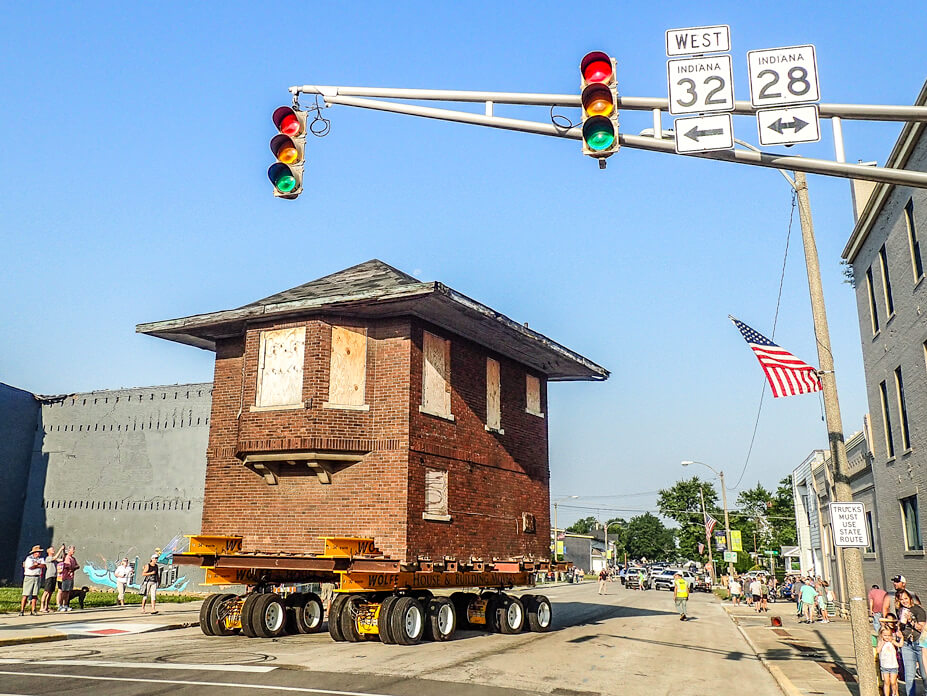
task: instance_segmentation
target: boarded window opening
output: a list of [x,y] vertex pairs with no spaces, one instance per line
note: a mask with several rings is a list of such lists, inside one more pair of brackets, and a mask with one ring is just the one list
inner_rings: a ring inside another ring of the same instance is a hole
[[365,404],[366,350],[367,341],[366,330],[348,327],[332,326],[331,353],[328,405],[361,406]]
[[486,427],[492,430],[501,431],[501,396],[500,367],[499,362],[491,358],[487,358],[486,385]]
[[260,335],[260,347],[257,384],[256,406],[261,407],[286,406],[297,406],[301,404],[302,396],[305,337],[305,327],[287,329],[262,331]]
[[526,375],[526,411],[531,414],[542,417],[544,415],[541,409],[540,381],[537,376]]
[[424,412],[450,419],[454,419],[451,413],[450,358],[450,341],[441,338],[425,331],[423,341],[423,379],[422,408]]
[[448,472],[445,470],[425,468],[425,508],[422,518],[445,521],[451,520],[448,513]]

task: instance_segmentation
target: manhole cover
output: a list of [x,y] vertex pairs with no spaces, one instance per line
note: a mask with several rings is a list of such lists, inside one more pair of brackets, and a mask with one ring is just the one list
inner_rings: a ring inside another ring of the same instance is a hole
[[214,665],[249,664],[273,661],[277,659],[272,656],[258,653],[238,652],[219,653],[214,650],[210,651],[187,651],[183,653],[165,655],[158,657],[155,661],[176,664],[207,664]]
[[14,646],[3,648],[3,657],[8,658],[33,659],[38,661],[44,659],[74,659],[95,657],[100,655],[100,651],[91,649],[79,649],[62,647],[59,641],[52,644],[46,643],[18,647]]

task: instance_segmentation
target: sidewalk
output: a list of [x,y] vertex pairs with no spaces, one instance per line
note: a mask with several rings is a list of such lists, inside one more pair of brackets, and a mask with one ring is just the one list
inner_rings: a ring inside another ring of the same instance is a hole
[[158,603],[158,614],[141,613],[139,605],[100,607],[74,610],[70,612],[43,614],[34,617],[8,613],[0,614],[0,646],[66,640],[70,638],[100,637],[123,634],[175,629],[198,625],[201,601],[185,603]]
[[[745,604],[733,606],[728,602],[722,603],[724,608],[787,696],[823,695],[828,696],[856,696],[859,692],[856,676],[856,664],[849,621],[833,618],[830,623],[800,624],[796,615],[796,604],[784,601],[769,604],[769,613],[758,614]],[[772,617],[781,618],[781,627],[772,625]]]

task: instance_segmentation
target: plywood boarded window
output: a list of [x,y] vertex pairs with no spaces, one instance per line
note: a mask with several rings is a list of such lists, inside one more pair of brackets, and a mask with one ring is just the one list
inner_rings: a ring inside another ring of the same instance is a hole
[[331,355],[328,406],[363,406],[365,402],[366,356],[366,329],[348,327],[332,326]]
[[539,378],[531,375],[526,375],[526,411],[531,414],[542,417],[544,415],[541,409],[540,382]]
[[421,410],[427,413],[449,419],[453,419],[451,412],[450,353],[450,341],[443,339],[426,331],[423,334],[423,385]]
[[499,362],[491,358],[487,358],[486,369],[486,428],[492,430],[497,431],[501,431],[501,408],[500,385],[500,367]]
[[428,519],[447,521],[450,519],[448,512],[448,474],[447,470],[425,468],[425,504],[423,518]]
[[260,335],[259,361],[257,383],[256,407],[295,407],[301,405],[302,400],[305,339],[305,327],[263,331]]

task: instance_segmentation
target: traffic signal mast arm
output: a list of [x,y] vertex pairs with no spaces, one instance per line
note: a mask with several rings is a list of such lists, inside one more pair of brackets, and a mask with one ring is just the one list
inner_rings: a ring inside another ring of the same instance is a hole
[[[339,105],[370,109],[577,140],[583,139],[581,126],[565,127],[552,123],[498,117],[493,114],[495,104],[574,107],[581,108],[581,95],[384,88],[303,85],[290,87],[289,91],[297,98],[299,94],[320,95],[327,106]],[[737,149],[683,155],[787,170],[916,187],[927,189],[927,173],[854,164],[764,152],[755,152]],[[820,104],[820,116],[839,119],[927,122],[927,106]],[[624,147],[676,154],[673,140],[662,139],[658,128],[653,137],[619,134],[619,144]],[[655,123],[659,121],[659,111],[668,109],[668,99],[652,98],[618,97],[618,109],[655,112]],[[481,114],[386,101],[382,99],[479,103],[486,103],[486,114]],[[756,109],[748,102],[736,101],[735,114],[745,115],[756,114]]]

